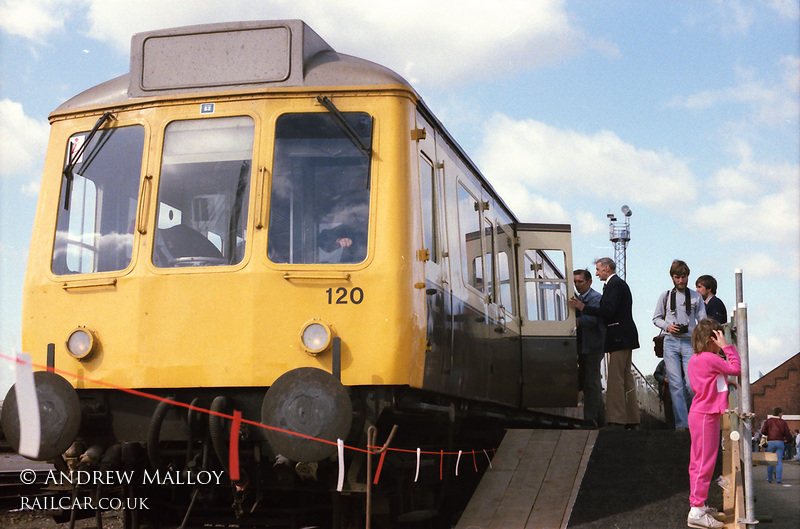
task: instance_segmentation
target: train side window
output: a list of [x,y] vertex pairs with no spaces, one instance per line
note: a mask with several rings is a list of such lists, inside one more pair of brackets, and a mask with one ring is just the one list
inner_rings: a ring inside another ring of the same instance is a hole
[[436,207],[438,200],[435,179],[436,174],[432,162],[421,152],[419,164],[422,207],[423,235],[425,248],[429,250],[431,261],[438,262],[438,222],[436,212]]
[[490,302],[496,302],[496,269],[494,256],[495,240],[495,234],[493,224],[490,219],[485,218],[485,229],[484,231],[486,239],[487,251],[484,257],[486,268],[486,286],[487,292]]
[[567,277],[565,271],[565,256],[563,251],[557,250],[526,250],[524,254],[525,286],[526,290],[528,319],[534,321],[564,321],[567,317]]
[[153,262],[159,268],[231,265],[241,262],[247,237],[246,232],[255,122],[248,116],[175,121],[166,126],[158,195],[158,207]]
[[506,311],[513,316],[516,313],[514,299],[514,293],[515,279],[513,262],[509,259],[509,255],[513,255],[513,240],[498,226],[497,230],[498,246],[498,257],[497,278],[499,282],[500,303]]
[[[68,176],[62,176],[62,184],[51,270],[56,275],[84,274],[124,270],[131,263],[139,184],[141,173],[144,143],[144,126],[136,125],[98,130],[77,158]],[[64,166],[66,170],[71,158],[78,155],[90,133],[82,132],[69,137]]]
[[[357,145],[339,121],[330,113],[281,114],[276,123],[275,144],[269,216],[268,257],[272,262],[294,264],[361,263],[366,259],[369,224],[371,154]],[[372,146],[373,121],[370,115],[360,112],[342,112],[343,118],[363,145]]]
[[473,196],[460,182],[458,188],[458,207],[462,257],[462,270],[463,278],[467,285],[471,286],[480,292],[484,292],[483,255],[481,240],[481,214],[479,208],[480,201]]

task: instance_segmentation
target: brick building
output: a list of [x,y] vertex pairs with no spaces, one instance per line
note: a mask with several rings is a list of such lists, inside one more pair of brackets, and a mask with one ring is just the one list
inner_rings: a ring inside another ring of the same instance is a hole
[[789,425],[791,430],[800,429],[800,352],[751,384],[752,409],[756,416],[754,423],[754,427],[761,424],[777,405],[783,409],[783,417]]

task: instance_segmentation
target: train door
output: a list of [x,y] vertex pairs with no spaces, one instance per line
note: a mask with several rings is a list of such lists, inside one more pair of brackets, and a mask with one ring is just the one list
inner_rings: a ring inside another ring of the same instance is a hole
[[452,326],[453,322],[452,295],[449,255],[447,247],[446,228],[446,218],[444,214],[444,199],[443,176],[445,165],[437,154],[435,131],[419,113],[417,117],[418,159],[423,238],[422,258],[425,262],[425,289],[427,301],[427,316],[428,372],[432,370],[442,375],[448,375],[452,364]]
[[496,256],[497,260],[496,269],[498,316],[502,329],[498,329],[498,332],[515,335],[519,333],[519,320],[517,316],[517,287],[516,276],[514,236],[511,220],[507,216],[499,214],[496,220],[495,233]]
[[568,307],[567,301],[574,291],[572,268],[570,225],[520,224],[517,228],[518,239],[517,258],[520,300],[522,363],[522,407],[559,407],[576,406],[578,388],[576,323],[574,311]]
[[516,286],[511,283],[515,276],[514,241],[510,218],[494,203],[489,201],[489,209],[484,211],[484,255],[486,298],[487,302],[486,317],[486,342],[488,346],[488,391],[487,398],[492,401],[515,405],[520,402],[520,385],[508,382],[519,380],[520,357],[519,334],[519,326],[514,317],[516,313],[515,304]]

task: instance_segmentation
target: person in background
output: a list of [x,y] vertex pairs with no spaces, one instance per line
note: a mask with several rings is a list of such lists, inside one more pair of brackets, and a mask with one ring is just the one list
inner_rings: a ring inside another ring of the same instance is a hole
[[689,267],[684,261],[674,260],[670,268],[670,276],[675,287],[661,294],[656,305],[653,324],[667,333],[664,342],[664,357],[671,394],[675,421],[675,428],[684,430],[688,428],[688,410],[692,400],[692,392],[689,384],[687,366],[693,355],[691,337],[696,324],[706,318],[705,304],[700,294],[688,288]]
[[766,452],[777,453],[777,471],[775,471],[776,467],[771,465],[767,469],[767,482],[772,484],[773,478],[773,473],[775,473],[776,483],[782,484],[783,456],[786,442],[791,442],[792,438],[788,425],[782,418],[782,408],[774,407],[772,415],[768,415],[767,419],[762,425],[761,432],[767,439],[767,447]]
[[794,460],[795,461],[800,462],[800,430],[795,429],[795,448],[796,454]]
[[797,430],[794,432],[789,431],[793,439],[788,443],[785,451],[784,458],[785,459],[793,460],[796,457]]
[[606,402],[606,419],[608,428],[623,429],[637,429],[640,422],[639,410],[635,384],[631,370],[632,358],[632,351],[639,348],[638,333],[632,314],[632,294],[626,282],[616,274],[616,263],[608,257],[596,260],[596,276],[606,284],[598,307],[590,306],[574,297],[568,301],[569,305],[587,315],[598,316],[603,320],[606,330],[604,349],[609,354]]
[[[741,363],[739,355],[735,347],[726,342],[721,323],[706,317],[696,325],[691,338],[691,343],[694,353],[688,364],[688,376],[694,396],[688,416],[688,422],[691,439],[690,460],[688,469],[690,481],[690,509],[687,519],[688,526],[694,528],[722,528],[724,517],[719,511],[705,504],[720,445],[720,417],[728,407],[728,386],[725,376],[741,376]],[[720,354],[720,350],[724,355],[724,359]]]
[[[601,365],[604,354],[605,325],[598,317],[586,315],[576,308],[576,314],[578,329],[578,347],[579,383],[584,395],[584,420],[586,425],[591,428],[603,427],[605,423],[605,408],[602,394],[601,371]],[[588,306],[599,307],[601,294],[591,288],[592,280],[591,274],[587,269],[574,270],[574,282],[577,293],[576,298]]]
[[714,319],[724,325],[727,321],[727,310],[722,300],[716,297],[717,287],[717,282],[714,277],[707,275],[702,275],[696,279],[696,291],[703,297],[705,304],[707,317]]
[[663,406],[667,428],[674,429],[674,415],[670,390],[666,373],[666,365],[664,360],[662,358],[653,374],[653,376],[660,386],[658,386],[659,398]]

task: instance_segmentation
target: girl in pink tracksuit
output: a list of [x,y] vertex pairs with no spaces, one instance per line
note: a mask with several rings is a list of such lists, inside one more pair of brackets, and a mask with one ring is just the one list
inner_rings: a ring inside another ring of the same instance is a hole
[[720,417],[728,407],[728,386],[727,375],[741,376],[741,363],[738,353],[733,345],[729,345],[724,336],[722,327],[717,321],[707,318],[698,323],[692,335],[692,343],[694,354],[688,364],[688,376],[694,396],[690,409],[688,421],[691,439],[691,448],[689,468],[690,486],[690,503],[691,509],[687,520],[689,527],[722,527],[723,525],[712,516],[716,511],[705,506],[711,478],[716,462],[720,438]]

